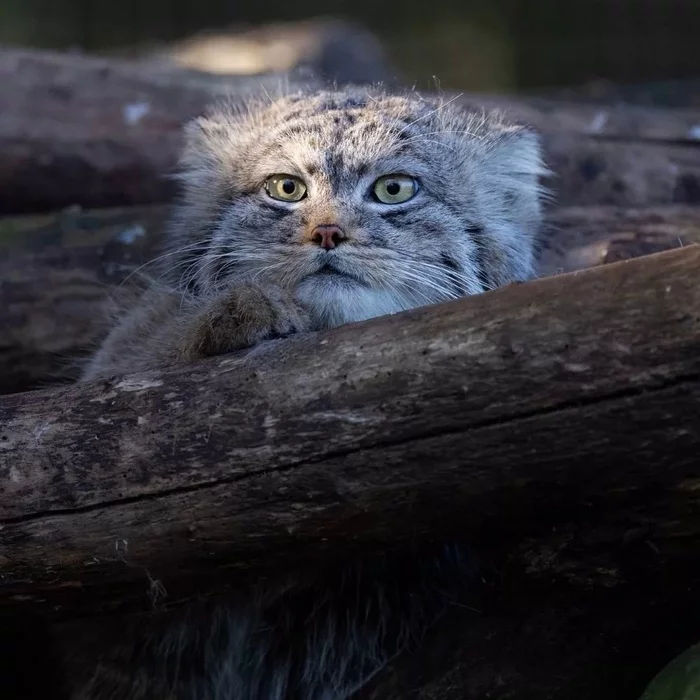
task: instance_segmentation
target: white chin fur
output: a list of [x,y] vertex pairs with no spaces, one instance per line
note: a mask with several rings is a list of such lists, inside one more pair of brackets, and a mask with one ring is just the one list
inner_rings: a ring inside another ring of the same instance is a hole
[[386,290],[372,290],[347,277],[336,275],[314,275],[303,280],[300,284],[295,295],[298,301],[316,317],[322,327],[331,328],[347,323],[357,322],[406,310],[414,306],[408,299],[403,298],[394,291]]

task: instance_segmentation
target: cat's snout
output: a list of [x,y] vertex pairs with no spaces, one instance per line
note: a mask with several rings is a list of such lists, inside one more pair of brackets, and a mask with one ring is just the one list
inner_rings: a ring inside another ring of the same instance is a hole
[[310,241],[324,249],[329,250],[334,248],[342,242],[346,240],[347,236],[341,228],[335,225],[319,225],[314,228],[310,237]]

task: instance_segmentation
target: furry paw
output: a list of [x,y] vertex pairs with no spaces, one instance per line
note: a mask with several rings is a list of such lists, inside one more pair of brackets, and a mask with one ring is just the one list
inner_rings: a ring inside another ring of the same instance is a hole
[[309,323],[308,314],[281,289],[248,285],[233,288],[224,296],[215,299],[197,314],[191,328],[185,333],[182,357],[188,360],[225,353],[234,350],[249,347],[268,339],[281,337],[308,329]]

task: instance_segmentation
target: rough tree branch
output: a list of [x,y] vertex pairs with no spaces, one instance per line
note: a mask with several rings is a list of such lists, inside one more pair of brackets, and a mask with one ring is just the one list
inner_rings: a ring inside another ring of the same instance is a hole
[[[104,305],[117,286],[137,267],[153,258],[167,213],[165,206],[107,211],[68,211],[58,215],[0,220],[0,316],[0,393],[12,393],[73,376],[77,367],[71,360],[85,353],[106,330],[107,313]],[[560,208],[553,214],[542,267],[543,274],[573,271],[612,261],[675,248],[700,241],[700,221],[696,208],[676,206],[625,210],[613,207]]]
[[696,509],[700,445],[700,325],[699,246],[508,287],[483,295],[309,336],[270,343],[249,354],[226,356],[191,365],[85,385],[0,398],[0,604],[87,610],[144,604],[149,576],[168,584],[205,574],[209,586],[221,570],[241,576],[353,550],[376,550],[429,536],[456,534],[494,552],[501,545],[513,553],[527,536],[549,544],[568,522],[584,528],[595,541],[579,549],[579,567],[613,552],[618,570],[658,565],[632,545],[641,537],[669,560],[696,562],[700,512]]

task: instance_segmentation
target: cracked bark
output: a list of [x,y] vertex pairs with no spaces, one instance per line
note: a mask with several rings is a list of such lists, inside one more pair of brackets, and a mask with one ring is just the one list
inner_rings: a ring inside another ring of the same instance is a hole
[[518,561],[536,577],[550,575],[523,543],[534,540],[538,549],[552,547],[566,527],[586,534],[571,550],[577,578],[598,580],[601,561],[612,560],[621,581],[629,570],[643,575],[659,565],[657,558],[640,556],[639,540],[649,541],[667,562],[692,568],[697,558],[700,412],[700,289],[696,283],[700,248],[692,247],[510,287],[479,296],[313,335],[270,342],[255,351],[109,381],[6,396],[0,400],[0,606],[61,616],[143,608],[152,579],[162,581],[173,603],[197,591],[215,590],[227,576],[241,581],[279,569],[369,551],[382,551],[424,538],[460,536],[480,551]]

